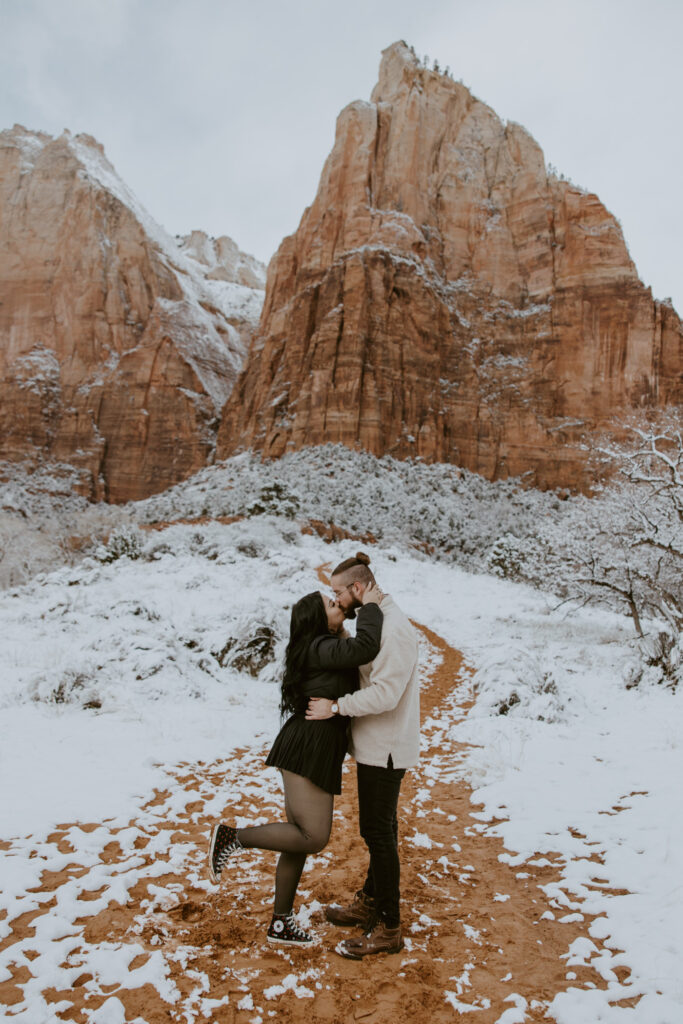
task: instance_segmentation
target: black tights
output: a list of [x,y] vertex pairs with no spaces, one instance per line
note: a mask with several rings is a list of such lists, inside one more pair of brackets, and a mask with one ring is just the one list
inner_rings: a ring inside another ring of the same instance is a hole
[[318,852],[326,846],[331,832],[334,797],[307,779],[282,769],[287,823],[274,823],[238,829],[237,836],[242,847],[280,851],[276,872],[274,913],[285,914],[292,910],[294,899],[307,854]]

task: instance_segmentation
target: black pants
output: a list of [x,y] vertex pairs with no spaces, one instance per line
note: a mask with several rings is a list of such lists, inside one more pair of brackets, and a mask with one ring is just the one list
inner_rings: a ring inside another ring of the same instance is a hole
[[370,859],[368,873],[363,889],[366,895],[374,897],[377,912],[388,928],[397,927],[400,923],[400,865],[398,849],[397,807],[401,783],[406,769],[385,768],[357,763],[357,779],[359,806],[360,832],[368,848]]

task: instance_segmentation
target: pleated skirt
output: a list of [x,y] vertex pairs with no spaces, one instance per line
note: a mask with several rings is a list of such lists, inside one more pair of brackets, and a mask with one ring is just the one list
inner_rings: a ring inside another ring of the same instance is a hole
[[303,776],[327,792],[338,795],[341,791],[341,766],[348,749],[347,718],[337,717],[320,721],[307,721],[303,716],[293,715],[283,726],[276,738],[266,760],[266,764]]

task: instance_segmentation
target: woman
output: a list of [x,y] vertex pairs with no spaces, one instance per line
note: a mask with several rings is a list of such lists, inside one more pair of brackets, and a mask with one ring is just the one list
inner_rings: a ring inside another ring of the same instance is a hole
[[274,743],[265,763],[279,768],[282,773],[287,821],[240,829],[219,823],[212,831],[208,857],[210,879],[217,884],[229,855],[244,847],[280,851],[276,873],[274,913],[267,934],[269,943],[309,947],[315,938],[297,925],[291,909],[307,854],[321,851],[329,840],[335,794],[341,793],[341,765],[347,750],[347,718],[338,714],[333,704],[334,717],[319,721],[306,721],[305,712],[310,697],[326,697],[333,700],[359,688],[358,667],[375,659],[379,651],[383,616],[378,604],[381,594],[377,587],[368,587],[363,594],[363,607],[358,611],[356,637],[343,636],[344,612],[334,601],[317,591],[303,597],[293,606],[281,693],[281,713],[290,714]]

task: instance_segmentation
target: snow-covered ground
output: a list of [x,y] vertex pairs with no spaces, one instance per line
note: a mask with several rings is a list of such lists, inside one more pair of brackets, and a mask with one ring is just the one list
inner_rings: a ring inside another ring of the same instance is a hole
[[[0,779],[0,838],[10,842],[3,855],[1,907],[16,913],[45,864],[26,856],[28,836],[34,849],[59,823],[76,821],[128,823],[155,788],[163,790],[174,764],[225,759],[235,747],[261,746],[278,728],[277,667],[283,651],[292,600],[320,586],[315,568],[353,554],[359,545],[352,541],[329,545],[303,534],[291,519],[264,515],[228,525],[212,522],[137,533],[128,558],[120,542],[75,565],[55,569],[0,595]],[[566,859],[563,885],[552,892],[558,915],[597,914],[589,929],[616,953],[603,964],[608,981],[620,963],[631,969],[631,994],[644,993],[636,1009],[608,1005],[609,990],[572,989],[556,998],[551,1010],[559,1023],[679,1024],[683,1017],[683,984],[681,980],[683,835],[678,781],[683,771],[683,698],[679,692],[648,686],[626,689],[634,660],[632,623],[627,618],[602,610],[569,611],[536,589],[434,561],[389,543],[371,548],[376,575],[409,614],[464,652],[476,674],[477,702],[467,718],[451,730],[452,739],[472,744],[465,766],[483,816],[502,820],[497,826],[513,863],[554,850]],[[586,941],[568,955],[568,971],[595,952]],[[7,918],[0,923],[0,936],[9,932]]]

